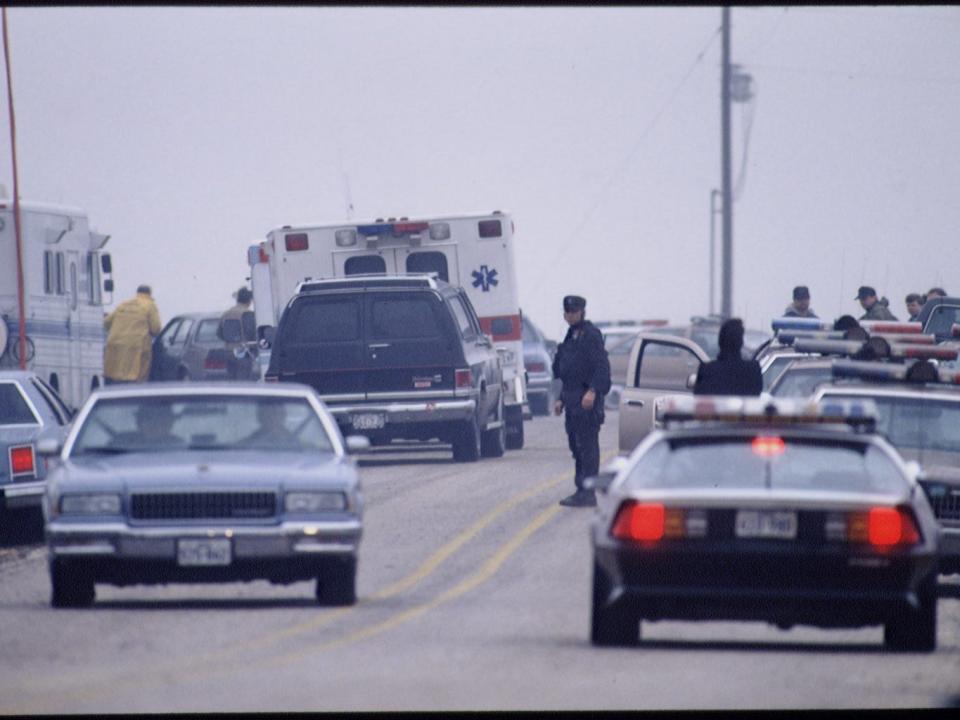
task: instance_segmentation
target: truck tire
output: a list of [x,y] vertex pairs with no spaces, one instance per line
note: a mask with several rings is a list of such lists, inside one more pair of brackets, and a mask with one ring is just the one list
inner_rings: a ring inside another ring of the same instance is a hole
[[484,457],[493,458],[502,457],[505,451],[506,435],[506,426],[504,420],[504,408],[502,394],[498,406],[496,418],[500,423],[498,428],[483,431],[481,439],[481,455]]
[[905,609],[884,625],[884,644],[889,650],[908,652],[933,652],[936,648],[937,604],[936,579],[938,574],[934,572],[923,584],[918,594],[920,606],[917,610]]
[[464,421],[456,431],[452,442],[453,448],[453,461],[458,462],[476,462],[480,456],[481,433],[477,417],[473,416],[470,420]]
[[595,560],[593,571],[593,585],[591,623],[591,643],[596,646],[619,647],[635,646],[639,643],[640,635],[639,618],[633,610],[622,603],[611,606],[606,603],[609,593],[609,579],[600,565]]
[[88,574],[83,572],[82,568],[54,558],[50,563],[50,574],[52,590],[51,595],[51,605],[56,608],[77,607],[86,607],[94,603],[95,597],[95,585],[92,577]]
[[511,450],[521,449],[524,444],[524,431],[522,413],[522,406],[518,405],[506,406],[504,415],[506,428],[506,439],[505,441],[506,449]]

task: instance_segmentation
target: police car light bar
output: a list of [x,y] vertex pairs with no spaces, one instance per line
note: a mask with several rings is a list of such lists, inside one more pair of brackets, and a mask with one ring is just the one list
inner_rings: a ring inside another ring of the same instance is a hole
[[771,327],[775,333],[781,330],[825,330],[833,330],[833,323],[814,318],[782,317],[780,318],[774,318],[771,323]]
[[818,339],[796,338],[793,343],[794,349],[802,353],[836,354],[841,355],[850,355],[855,353],[863,347],[865,341],[857,340],[848,340]]
[[[833,361],[831,368],[833,377],[838,378],[852,378],[891,382],[908,382],[907,375],[910,365],[893,364],[878,362],[843,359]],[[960,372],[941,368],[937,370],[938,378],[934,383],[960,385]]]
[[860,325],[871,334],[876,333],[914,334],[923,332],[922,324],[919,322],[902,322],[880,321],[862,321]]
[[828,399],[818,403],[804,399],[788,398],[777,398],[763,399],[753,397],[709,396],[669,396],[661,399],[656,406],[656,419],[663,423],[697,421],[730,422],[747,424],[774,425],[841,423],[853,426],[874,426],[878,416],[875,402],[870,399]]
[[[844,331],[806,330],[787,330],[778,333],[777,338],[781,344],[792,345],[797,339],[822,340],[844,340]],[[879,337],[885,339],[889,344],[900,343],[931,345],[937,343],[934,334],[892,333],[878,333],[871,333],[869,337]]]
[[955,345],[921,345],[893,344],[891,347],[891,358],[897,358],[951,360],[956,360],[958,357],[958,347]]

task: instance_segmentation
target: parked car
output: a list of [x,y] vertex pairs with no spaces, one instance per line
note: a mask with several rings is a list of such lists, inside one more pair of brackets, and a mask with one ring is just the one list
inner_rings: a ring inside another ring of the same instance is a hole
[[160,383],[108,387],[94,393],[80,411],[63,446],[54,437],[39,442],[40,453],[60,460],[49,476],[43,503],[53,604],[57,607],[90,605],[95,599],[95,583],[119,585],[266,580],[279,584],[316,579],[316,598],[321,604],[348,605],[355,601],[356,560],[362,529],[363,500],[357,470],[345,450],[369,446],[364,438],[342,438],[333,419],[311,388],[293,384]]
[[932,652],[937,640],[937,570],[939,529],[929,503],[917,485],[916,472],[881,435],[872,431],[878,412],[871,402],[825,402],[813,412],[807,402],[731,397],[670,398],[662,407],[663,428],[650,434],[627,458],[617,458],[607,471],[586,483],[599,490],[597,512],[591,530],[593,561],[591,640],[594,645],[636,645],[645,620],[719,620],[764,621],[784,629],[797,625],[837,628],[883,624],[885,646],[890,650]]
[[66,436],[74,411],[65,404],[57,392],[33,371],[3,370],[0,374],[0,494],[0,515],[6,509],[40,507],[48,467],[37,454],[37,443],[43,438],[52,438],[61,442]]
[[527,374],[527,392],[531,412],[535,415],[550,415],[555,401],[559,396],[561,382],[553,378],[552,364],[557,348],[557,343],[546,338],[542,332],[527,316],[522,315],[522,337],[525,369]]
[[428,441],[436,439],[452,445],[454,461],[469,462],[502,455],[507,441],[504,419],[504,389],[501,359],[490,338],[484,335],[466,291],[427,274],[398,276],[374,275],[304,282],[286,306],[277,329],[265,380],[308,384],[316,390],[346,434],[364,434],[375,444],[401,439]]
[[[158,337],[154,340],[150,376],[151,381],[185,380],[190,381],[212,381],[228,379],[227,363],[233,354],[219,334],[221,313],[189,313],[175,316],[166,324]],[[255,361],[248,362],[249,371],[247,376],[239,379],[255,380],[260,377]],[[255,331],[251,328],[249,333],[252,338]]]

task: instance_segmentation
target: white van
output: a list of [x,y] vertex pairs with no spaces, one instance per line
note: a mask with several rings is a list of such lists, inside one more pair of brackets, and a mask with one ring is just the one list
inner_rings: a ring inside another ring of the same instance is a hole
[[[522,349],[522,329],[513,250],[514,225],[509,213],[496,211],[412,219],[407,217],[283,227],[269,231],[266,240],[250,247],[248,253],[258,332],[279,325],[279,314],[303,281],[369,274],[435,273],[439,279],[464,288],[479,317],[482,331],[491,337],[502,357],[508,449],[518,449],[524,444],[523,420],[530,417]],[[260,359],[263,368],[270,361],[267,353],[263,352]]]
[[112,301],[111,257],[102,250],[110,236],[91,231],[86,213],[78,208],[20,201],[22,256],[22,305],[13,201],[2,197],[0,201],[0,368],[20,368],[20,316],[25,320],[25,369],[32,370],[56,389],[68,404],[79,407],[92,390],[103,383],[104,305]]

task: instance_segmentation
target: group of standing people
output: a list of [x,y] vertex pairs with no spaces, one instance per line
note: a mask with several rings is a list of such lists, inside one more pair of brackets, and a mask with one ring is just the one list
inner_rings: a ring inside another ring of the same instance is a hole
[[[158,309],[152,297],[152,291],[149,285],[139,285],[134,297],[119,304],[104,320],[104,327],[107,332],[107,338],[104,350],[104,381],[106,385],[149,381],[153,356],[152,343],[162,330]],[[221,330],[223,321],[229,319],[241,320],[244,313],[249,311],[253,293],[247,287],[241,287],[234,295],[237,303],[221,316]],[[250,361],[248,357],[238,358],[231,352],[227,363],[228,379],[248,377]],[[243,343],[227,343],[227,349],[232,351]]]
[[[899,321],[897,317],[890,311],[888,299],[884,297],[878,298],[876,290],[870,286],[860,286],[854,300],[858,300],[864,312],[859,319],[864,320]],[[810,293],[808,287],[800,285],[793,288],[793,300],[783,312],[783,316],[787,317],[818,318],[810,306]],[[906,296],[905,302],[909,321],[915,321],[927,300],[933,297],[946,297],[947,293],[943,288],[933,287],[925,294],[911,293]]]

